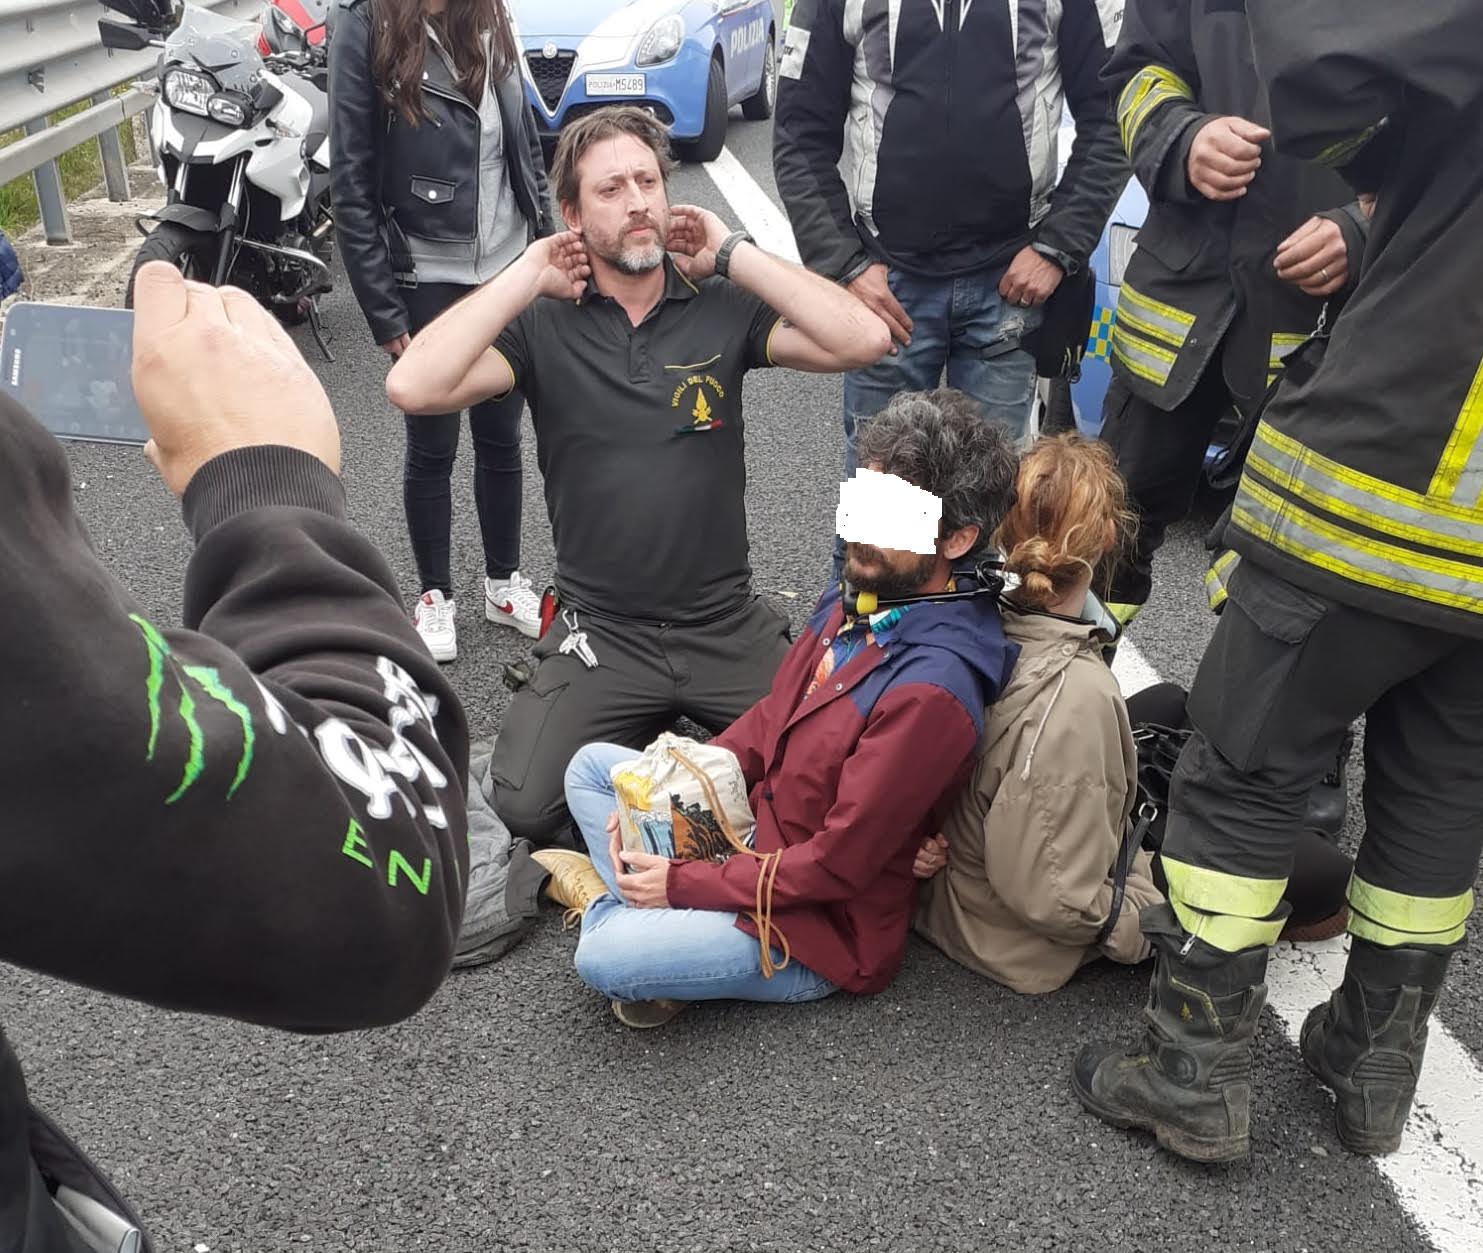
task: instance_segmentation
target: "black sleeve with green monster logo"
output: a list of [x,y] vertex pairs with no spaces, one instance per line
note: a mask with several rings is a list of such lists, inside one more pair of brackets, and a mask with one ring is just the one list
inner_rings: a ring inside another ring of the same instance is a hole
[[187,572],[185,630],[149,621],[97,559],[72,505],[68,465],[57,443],[22,410],[0,397],[0,758],[6,795],[0,826],[0,959],[161,1006],[226,1015],[305,1032],[379,1025],[409,1016],[431,996],[449,968],[462,914],[467,865],[465,798],[467,734],[462,710],[405,618],[390,570],[374,547],[346,522],[340,480],[312,456],[279,446],[241,449],[206,464],[190,485],[183,506],[199,545]]

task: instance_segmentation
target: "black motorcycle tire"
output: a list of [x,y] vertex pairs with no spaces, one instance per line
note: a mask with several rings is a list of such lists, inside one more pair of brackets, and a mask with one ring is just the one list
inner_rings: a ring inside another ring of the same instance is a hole
[[178,223],[162,222],[146,237],[137,254],[127,282],[124,300],[125,308],[133,308],[134,290],[138,272],[147,262],[161,260],[177,267],[186,278],[199,279],[203,273],[203,259],[210,236],[202,232],[192,230]]
[[[125,308],[132,308],[135,283],[139,269],[149,261],[162,260],[176,266],[186,278],[201,279],[204,272],[204,263],[199,259],[207,254],[212,239],[207,233],[192,230],[177,223],[165,222],[155,228],[140,247],[130,274],[125,293]],[[301,325],[308,320],[308,311],[299,303],[266,305],[282,324],[288,327]]]

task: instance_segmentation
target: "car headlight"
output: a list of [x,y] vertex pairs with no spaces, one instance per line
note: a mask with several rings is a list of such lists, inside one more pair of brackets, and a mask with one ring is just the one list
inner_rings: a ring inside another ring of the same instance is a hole
[[222,92],[211,96],[207,103],[207,111],[210,118],[220,123],[235,127],[245,126],[250,114],[250,105],[232,93]]
[[1128,264],[1135,250],[1138,229],[1121,223],[1110,226],[1109,235],[1108,259],[1109,269],[1108,282],[1110,286],[1120,287]]
[[685,32],[683,19],[677,14],[663,17],[651,27],[640,42],[635,62],[638,67],[656,65],[670,60],[676,56],[684,40]]
[[211,98],[218,90],[217,84],[209,75],[195,71],[181,68],[173,68],[166,73],[163,82],[163,91],[166,101],[172,108],[204,117],[210,116],[208,107]]

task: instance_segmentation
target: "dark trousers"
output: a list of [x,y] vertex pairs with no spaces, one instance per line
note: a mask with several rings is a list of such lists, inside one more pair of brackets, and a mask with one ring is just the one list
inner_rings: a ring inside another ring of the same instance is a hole
[[[475,498],[484,551],[485,574],[493,578],[504,578],[519,567],[522,499],[521,418],[524,400],[518,391],[498,400],[488,400],[472,406],[468,412],[475,457]],[[452,596],[450,541],[452,505],[451,478],[459,442],[462,413],[406,417],[407,444],[404,471],[404,506],[422,591],[438,589]],[[472,289],[452,284],[422,284],[404,290],[414,335]]]
[[789,645],[789,621],[762,599],[754,597],[720,620],[700,625],[661,625],[626,623],[571,610],[599,664],[589,669],[577,655],[559,651],[571,628],[562,614],[534,646],[535,674],[514,696],[502,722],[490,768],[493,806],[514,835],[541,846],[568,840],[569,819],[565,799],[565,772],[578,750],[591,742],[607,742],[637,749],[645,747],[681,715],[714,733],[725,729],[765,695]]
[[[1290,920],[1297,924],[1309,924],[1332,918],[1343,905],[1353,866],[1352,860],[1333,843],[1311,827],[1303,827],[1295,837],[1292,869],[1283,897],[1291,909]],[[1178,729],[1188,727],[1186,690],[1177,684],[1161,683],[1135,693],[1125,702],[1134,727],[1148,723]],[[1167,895],[1168,887],[1160,856],[1154,856],[1153,876],[1157,887]]]
[[1153,557],[1164,541],[1168,527],[1186,517],[1198,492],[1204,461],[1215,427],[1232,402],[1217,354],[1187,399],[1173,410],[1165,411],[1135,396],[1115,371],[1104,402],[1104,421],[1100,437],[1110,447],[1127,484],[1130,502],[1139,517],[1135,543],[1115,567],[1107,600],[1114,605],[1142,606],[1151,592]]
[[1271,885],[1291,875],[1296,838],[1309,792],[1331,765],[1346,727],[1365,714],[1363,798],[1366,826],[1349,892],[1352,933],[1381,944],[1452,944],[1461,940],[1483,839],[1483,642],[1359,610],[1304,590],[1244,560],[1234,573],[1228,601],[1191,691],[1187,711],[1196,730],[1174,770],[1164,856],[1197,869],[1183,888],[1171,870],[1171,900],[1188,931],[1206,915],[1225,918],[1223,948],[1232,951],[1257,943],[1281,920]]

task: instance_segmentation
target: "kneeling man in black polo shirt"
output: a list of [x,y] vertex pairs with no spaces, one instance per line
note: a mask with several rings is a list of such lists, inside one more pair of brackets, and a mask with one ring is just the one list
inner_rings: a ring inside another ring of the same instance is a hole
[[563,131],[553,163],[553,182],[568,232],[532,243],[520,259],[419,333],[392,371],[386,388],[393,403],[410,414],[451,412],[519,387],[529,402],[554,538],[561,614],[534,648],[537,669],[506,712],[491,766],[494,805],[514,834],[542,846],[561,839],[569,824],[562,790],[565,770],[578,748],[596,740],[641,747],[681,715],[719,732],[765,695],[788,645],[787,621],[752,592],[745,515],[741,382],[747,370],[775,365],[825,373],[859,368],[878,360],[891,346],[886,325],[845,289],[767,253],[705,209],[669,205],[666,186],[672,163],[663,126],[641,109],[614,106],[583,117]]

